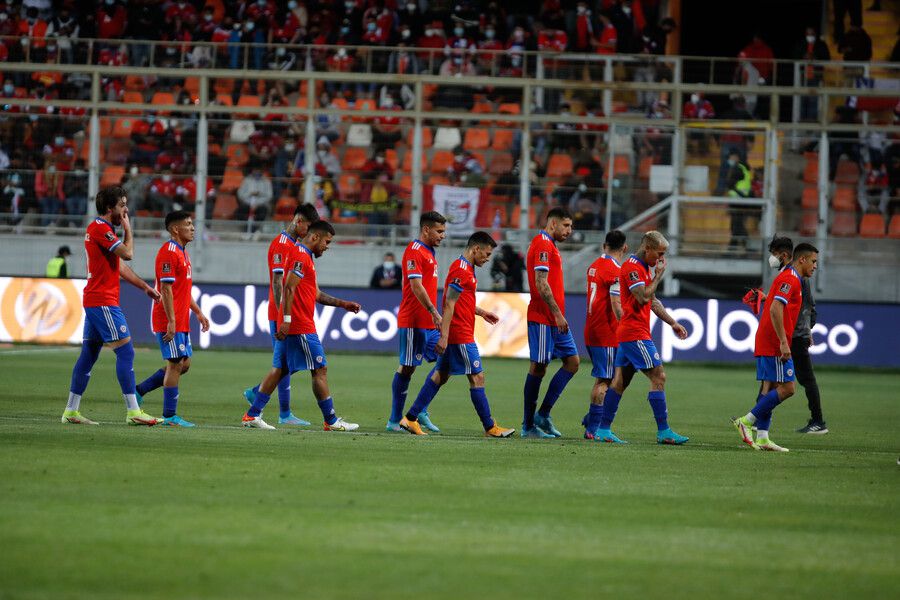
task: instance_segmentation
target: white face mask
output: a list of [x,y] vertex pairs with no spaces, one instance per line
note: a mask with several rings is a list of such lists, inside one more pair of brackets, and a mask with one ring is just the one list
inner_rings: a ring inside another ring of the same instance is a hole
[[699,103],[700,99],[699,95],[695,94],[691,95],[691,102],[695,104]]
[[136,166],[134,166],[129,169],[130,175],[134,176],[138,175],[139,171],[138,167]]
[[63,137],[56,137],[55,140],[55,145],[60,146],[64,145],[65,143],[65,138]]
[[6,94],[10,95],[14,93],[15,89],[13,85],[4,85],[3,89]]
[[464,33],[464,29],[462,28],[456,28],[455,27],[454,32],[457,37],[462,37]]
[[297,2],[293,0],[292,0],[288,2],[288,8],[291,10],[293,10],[297,8]]
[[631,7],[622,5],[622,9],[623,13],[627,15],[630,15],[632,10]]
[[411,12],[415,11],[415,10],[417,7],[417,5],[413,3],[407,3],[407,9]]
[[293,144],[285,144],[284,149],[288,152],[293,152],[295,149],[295,145]]
[[429,37],[433,36],[434,34],[434,30],[430,29],[426,29],[425,31],[425,35]]
[[780,260],[777,256],[769,254],[771,255],[768,258],[768,263],[771,269],[777,269],[782,265]]
[[253,30],[255,26],[255,23],[251,21],[245,24],[245,28],[248,32]]
[[491,29],[485,31],[485,37],[490,40],[490,39],[494,39],[495,35],[495,31]]
[[581,193],[585,193],[587,191],[587,187],[584,183],[580,183],[578,187],[578,191]]
[[172,176],[168,174],[164,174],[162,177],[162,178],[164,182],[168,182],[171,181]]
[[814,43],[816,39],[816,37],[811,35],[807,35],[809,36],[806,36],[806,41],[809,43]]
[[403,39],[407,39],[409,38],[411,34],[410,30],[406,29],[401,32],[401,35]]
[[383,101],[383,108],[392,108],[394,104],[393,105],[393,100],[388,98]]
[[385,261],[383,264],[383,267],[385,271],[389,271],[393,270],[395,266],[394,262]]

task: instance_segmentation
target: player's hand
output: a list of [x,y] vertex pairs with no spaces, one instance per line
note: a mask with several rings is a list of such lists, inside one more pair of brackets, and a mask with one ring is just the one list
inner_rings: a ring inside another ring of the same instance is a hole
[[275,335],[276,339],[280,340],[284,340],[289,333],[290,327],[290,323],[282,322],[279,326],[277,331]]
[[559,330],[560,333],[565,333],[569,331],[569,325],[566,319],[562,313],[557,313],[555,316],[555,320],[556,326]]
[[671,327],[678,338],[683,340],[687,338],[688,334],[686,328],[679,323],[675,322]]
[[156,289],[152,287],[148,286],[145,292],[154,302],[159,302],[161,298],[160,292]]
[[127,231],[131,229],[130,218],[126,207],[121,218],[121,222],[123,229]]
[[665,272],[666,268],[666,261],[665,257],[660,257],[655,267],[654,280],[658,280],[662,278]]
[[813,343],[811,336],[808,338],[807,339],[807,346],[810,347],[814,344]]
[[493,312],[485,311],[481,316],[489,324],[493,325],[499,322],[499,316]]
[[430,316],[432,316],[432,320],[438,330],[442,327],[442,318],[441,314],[436,311]]
[[163,336],[163,341],[168,342],[172,341],[174,339],[176,331],[176,327],[174,322],[167,322],[167,328],[166,332]]
[[446,349],[448,341],[445,336],[441,336],[435,346],[435,352],[439,355],[443,355]]
[[780,351],[781,355],[780,357],[782,361],[786,361],[791,359],[791,349],[789,343],[785,341],[780,343]]
[[346,311],[354,313],[358,313],[361,309],[361,305],[355,302],[345,301],[342,306]]
[[210,325],[208,318],[202,313],[198,313],[196,316],[201,326],[201,332],[208,332]]

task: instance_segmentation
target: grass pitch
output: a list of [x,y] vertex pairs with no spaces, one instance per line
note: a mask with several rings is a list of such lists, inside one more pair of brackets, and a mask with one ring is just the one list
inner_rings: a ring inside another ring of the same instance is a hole
[[[614,430],[631,444],[616,448],[581,439],[580,419],[586,409],[591,382],[587,364],[568,387],[553,414],[566,437],[556,441],[483,439],[462,377],[452,378],[429,411],[444,433],[423,438],[383,433],[395,358],[330,354],[329,372],[337,413],[363,426],[355,434],[323,433],[305,372],[292,380],[295,412],[318,425],[267,432],[240,428],[243,388],[260,380],[270,360],[263,352],[199,352],[182,384],[179,413],[200,426],[193,430],[126,427],[111,352],[104,350],[82,404],[83,413],[103,423],[99,428],[64,426],[59,423],[77,350],[16,347],[0,351],[0,598],[590,598],[896,597],[900,540],[898,443],[897,439],[899,374],[824,370],[819,375],[830,434],[819,437],[792,433],[808,418],[802,392],[777,411],[772,435],[790,454],[759,453],[742,446],[727,419],[748,409],[756,393],[754,366],[722,368],[676,364],[667,366],[670,423],[692,439],[685,447],[657,447],[644,381],[637,379],[623,400]],[[499,423],[519,428],[525,361],[486,359],[487,392]],[[157,350],[138,350],[138,381],[160,365]],[[160,414],[161,390],[147,396],[147,411]],[[426,375],[419,370],[410,389],[410,403]],[[266,415],[277,423],[274,396]]]

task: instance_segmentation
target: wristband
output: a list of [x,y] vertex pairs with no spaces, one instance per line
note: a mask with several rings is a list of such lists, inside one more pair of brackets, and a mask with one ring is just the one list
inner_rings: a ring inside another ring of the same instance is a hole
[[287,323],[291,323],[291,316],[289,315],[285,315],[283,318],[283,322]]

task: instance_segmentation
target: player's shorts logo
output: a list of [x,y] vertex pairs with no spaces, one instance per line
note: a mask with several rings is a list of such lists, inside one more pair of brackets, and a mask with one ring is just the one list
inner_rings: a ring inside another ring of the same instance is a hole
[[793,369],[788,369],[787,372],[787,376],[793,376]]
[[480,367],[480,361],[477,360],[473,362],[473,367],[478,368]]
[[119,328],[122,333],[125,333],[127,330],[127,326],[123,324]]
[[322,363],[324,359],[323,356],[319,355],[320,356],[316,356],[316,362],[321,364]]
[[185,344],[180,344],[179,346],[179,350],[183,352],[184,350],[185,352]]
[[660,360],[660,356],[658,352],[655,352],[654,355],[654,359],[658,361]]
[[416,356],[416,360],[422,361],[421,360],[423,359],[423,355],[421,353],[417,353]]

